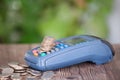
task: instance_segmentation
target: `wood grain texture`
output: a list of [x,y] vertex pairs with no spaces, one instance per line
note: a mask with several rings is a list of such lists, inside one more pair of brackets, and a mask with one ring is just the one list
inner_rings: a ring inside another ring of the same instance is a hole
[[[2,54],[2,55],[0,55],[2,58],[4,58],[4,59],[0,59],[0,60],[2,63],[0,63],[1,64],[4,63],[3,61],[5,60],[9,60],[7,61],[7,64],[8,62],[19,62],[19,63],[25,64],[25,61],[24,61],[24,55],[25,55],[25,53],[28,49],[30,49],[30,46],[28,44],[19,44],[18,46],[17,44],[0,45],[1,47],[0,50],[1,51],[0,54]],[[6,56],[8,59],[6,59]],[[2,53],[3,53],[3,54]],[[4,57],[5,57],[5,58]]]
[[9,55],[9,62],[14,61],[14,62],[18,62],[17,53],[16,48],[16,44],[12,44],[7,46],[7,50]]
[[0,65],[6,65],[8,63],[9,57],[8,58],[9,54],[7,50],[7,45],[3,44],[1,44],[0,47]]
[[20,44],[15,46],[17,47],[15,48],[16,50],[16,56],[17,54],[16,58],[17,58],[19,63],[24,64],[25,64],[24,56],[27,50],[29,50],[29,45],[25,44]]
[[[120,73],[120,44],[117,44],[113,45],[113,46],[115,50],[115,54],[114,59],[110,62],[106,64],[102,65],[96,65],[92,63],[87,62],[79,64],[64,68],[60,69],[54,71],[55,73],[51,80],[120,80],[120,75],[119,77]],[[14,62],[25,63],[24,60],[24,55],[27,50],[35,47],[39,45],[37,44],[9,44],[10,45],[1,44],[0,47],[0,65],[4,65],[8,63],[9,62]]]

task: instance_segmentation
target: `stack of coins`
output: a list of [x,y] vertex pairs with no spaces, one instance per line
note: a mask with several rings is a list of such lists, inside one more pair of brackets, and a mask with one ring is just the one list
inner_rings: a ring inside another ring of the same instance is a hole
[[41,71],[37,71],[32,69],[30,69],[26,72],[28,73],[32,75],[33,76],[37,76],[35,77],[40,76],[41,76]]
[[55,45],[55,38],[48,36],[46,36],[41,43],[40,48],[40,52],[47,52],[51,50]]
[[13,68],[15,73],[22,73],[26,71],[26,69],[24,67],[20,66],[17,64],[9,63],[8,65],[12,68]]

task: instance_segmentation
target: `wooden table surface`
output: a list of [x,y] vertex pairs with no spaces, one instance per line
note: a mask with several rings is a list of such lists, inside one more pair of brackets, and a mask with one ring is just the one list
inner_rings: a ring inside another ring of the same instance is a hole
[[[120,80],[120,44],[114,44],[113,46],[115,50],[115,55],[113,61],[109,63],[102,65],[96,65],[91,63],[87,63],[89,62],[79,64],[64,68],[56,70],[54,75],[51,80]],[[0,44],[0,66],[6,65],[10,62],[18,62],[24,64],[25,64],[24,59],[24,55],[26,51],[32,48],[38,46],[35,44],[6,44],[8,45],[4,44]]]

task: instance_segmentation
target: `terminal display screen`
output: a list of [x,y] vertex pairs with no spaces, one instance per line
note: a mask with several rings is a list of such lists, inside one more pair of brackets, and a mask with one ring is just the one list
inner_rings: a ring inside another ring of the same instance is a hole
[[86,42],[86,40],[82,38],[78,37],[80,38],[76,37],[78,38],[75,38],[64,40],[62,42],[69,45],[73,45],[78,44],[84,42]]

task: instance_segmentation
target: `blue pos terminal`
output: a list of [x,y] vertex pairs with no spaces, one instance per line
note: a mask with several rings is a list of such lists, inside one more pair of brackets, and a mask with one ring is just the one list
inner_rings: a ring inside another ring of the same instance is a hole
[[114,52],[113,48],[111,44],[105,40],[101,39],[101,38],[89,35],[83,35],[79,36],[74,36],[66,38],[59,40],[56,41],[57,44],[51,49],[51,51],[41,54],[37,55],[39,56],[34,56],[33,53],[33,51],[39,50],[40,46],[26,52],[25,56],[25,60],[28,66],[29,66],[34,69],[39,70],[45,71],[48,70],[54,70],[56,69],[65,67],[80,63],[88,61],[92,62],[99,65],[99,64],[103,64],[109,62],[113,59],[114,53]]

